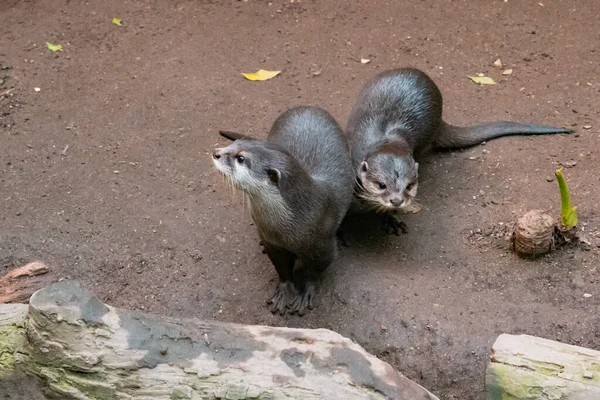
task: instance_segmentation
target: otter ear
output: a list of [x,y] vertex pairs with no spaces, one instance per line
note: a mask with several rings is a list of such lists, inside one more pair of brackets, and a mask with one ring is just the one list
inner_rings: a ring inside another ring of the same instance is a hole
[[366,173],[368,170],[368,163],[365,161],[364,160],[361,164],[360,169],[362,172]]
[[271,168],[267,170],[267,174],[270,180],[274,185],[278,185],[281,177],[281,175],[280,171],[276,169]]

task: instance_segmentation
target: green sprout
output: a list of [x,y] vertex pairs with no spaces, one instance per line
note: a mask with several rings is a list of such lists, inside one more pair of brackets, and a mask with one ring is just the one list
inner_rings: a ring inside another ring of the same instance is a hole
[[568,230],[574,227],[578,223],[576,211],[577,207],[573,207],[571,204],[570,196],[567,184],[564,177],[562,173],[562,168],[561,168],[554,172],[559,185],[561,200],[561,222],[564,228]]

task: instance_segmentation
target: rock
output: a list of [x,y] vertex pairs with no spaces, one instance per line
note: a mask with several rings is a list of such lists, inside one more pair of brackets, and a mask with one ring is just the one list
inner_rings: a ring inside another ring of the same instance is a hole
[[[375,399],[438,400],[435,396],[350,340],[326,329],[299,329],[243,325],[205,321],[168,318],[108,306],[72,281],[61,281],[34,293],[28,305],[0,305],[0,379],[20,376],[39,377],[40,388],[35,393],[43,392],[61,399],[203,399]],[[8,391],[0,385],[6,395],[21,395],[22,385],[8,386]]]
[[600,373],[600,352],[590,349],[526,335],[515,335],[501,334],[493,345],[491,359],[487,367],[485,383],[486,389],[486,399],[519,399],[552,400],[559,399],[582,400],[593,400],[600,399],[600,380],[593,378]]

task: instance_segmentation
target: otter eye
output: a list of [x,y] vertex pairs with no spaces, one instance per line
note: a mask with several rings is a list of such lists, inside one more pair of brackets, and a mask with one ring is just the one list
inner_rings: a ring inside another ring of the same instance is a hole
[[385,183],[379,182],[375,183],[377,184],[379,188],[383,190],[387,188],[385,187],[387,187]]
[[245,158],[244,156],[238,155],[236,158],[236,159],[238,162],[238,163],[242,164],[244,162]]
[[414,183],[411,183],[407,185],[406,188],[407,191],[411,191],[414,186]]

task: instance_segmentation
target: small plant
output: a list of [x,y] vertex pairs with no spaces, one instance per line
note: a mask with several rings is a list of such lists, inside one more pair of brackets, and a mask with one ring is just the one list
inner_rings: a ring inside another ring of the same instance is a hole
[[561,200],[561,221],[562,225],[565,230],[569,230],[573,228],[578,224],[577,215],[576,211],[577,207],[572,207],[570,199],[570,195],[566,181],[562,173],[562,168],[561,168],[554,172],[559,185]]
[[535,258],[544,254],[559,246],[576,238],[577,226],[577,216],[576,211],[577,207],[573,207],[571,203],[569,190],[561,168],[554,172],[559,186],[561,202],[561,211],[560,226],[558,226],[553,217],[540,210],[534,210],[530,211],[518,220],[512,235],[513,248],[520,256],[528,258]]

